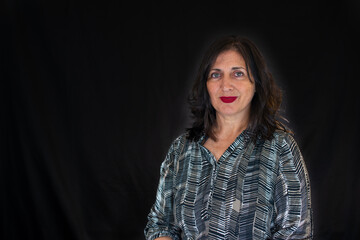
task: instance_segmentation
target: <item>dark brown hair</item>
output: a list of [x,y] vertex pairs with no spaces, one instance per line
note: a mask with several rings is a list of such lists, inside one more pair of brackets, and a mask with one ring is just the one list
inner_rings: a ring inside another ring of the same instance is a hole
[[253,77],[249,80],[255,83],[255,87],[256,91],[251,103],[250,117],[249,124],[247,129],[254,140],[259,137],[265,139],[271,139],[275,130],[279,129],[290,132],[279,120],[284,118],[279,114],[279,110],[282,100],[282,92],[276,84],[266,65],[264,58],[254,43],[248,39],[240,36],[235,36],[231,35],[219,39],[212,43],[206,52],[203,58],[191,92],[188,99],[194,120],[192,127],[188,129],[188,139],[197,141],[203,134],[216,140],[213,127],[216,122],[216,111],[211,104],[206,84],[210,70],[216,59],[219,54],[227,50],[234,50],[241,54],[246,63],[247,72]]

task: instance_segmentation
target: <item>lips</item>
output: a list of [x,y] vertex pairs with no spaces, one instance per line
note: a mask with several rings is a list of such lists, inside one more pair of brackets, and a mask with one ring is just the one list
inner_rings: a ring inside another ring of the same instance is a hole
[[230,103],[234,102],[237,98],[236,96],[224,96],[220,97],[221,101],[225,103]]

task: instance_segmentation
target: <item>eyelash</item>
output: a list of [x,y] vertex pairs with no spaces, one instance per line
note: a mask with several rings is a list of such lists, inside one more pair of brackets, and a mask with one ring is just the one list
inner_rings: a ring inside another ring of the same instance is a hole
[[[241,71],[237,71],[233,73],[234,77],[238,78],[236,77],[241,77],[245,76],[245,73]],[[217,72],[214,72],[210,74],[210,78],[220,78],[222,74]],[[242,74],[239,76],[238,75],[238,74]],[[214,75],[216,74],[217,76]]]
[[[210,74],[210,78],[217,78],[221,77],[221,74],[217,72],[212,73]],[[214,74],[219,75],[217,77],[213,75],[216,75]]]
[[[234,75],[237,77],[241,77],[246,75],[242,72],[240,71],[239,71],[238,72],[234,72]],[[237,74],[241,74],[241,76],[237,76]]]

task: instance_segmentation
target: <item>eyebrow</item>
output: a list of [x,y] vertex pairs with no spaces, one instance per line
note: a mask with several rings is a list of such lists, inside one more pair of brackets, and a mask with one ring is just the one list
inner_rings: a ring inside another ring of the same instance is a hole
[[[242,67],[232,67],[231,70],[235,70],[242,69],[246,70],[246,68]],[[220,69],[214,68],[210,70],[219,71],[223,71]]]

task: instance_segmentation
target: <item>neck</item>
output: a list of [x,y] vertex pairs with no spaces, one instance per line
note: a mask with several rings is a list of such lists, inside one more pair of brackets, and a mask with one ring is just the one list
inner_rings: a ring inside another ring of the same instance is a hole
[[228,116],[224,116],[217,114],[215,130],[215,134],[217,139],[219,140],[231,138],[238,136],[239,134],[247,128],[249,120],[249,117],[248,117],[241,119],[233,117]]

